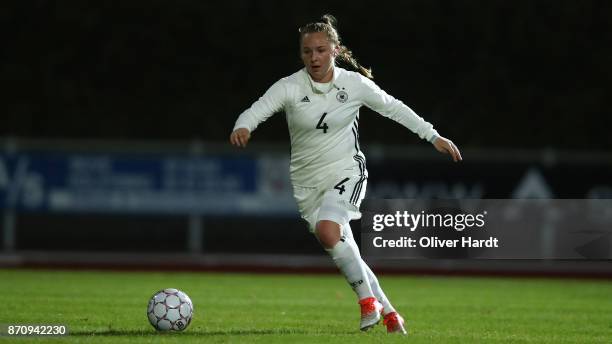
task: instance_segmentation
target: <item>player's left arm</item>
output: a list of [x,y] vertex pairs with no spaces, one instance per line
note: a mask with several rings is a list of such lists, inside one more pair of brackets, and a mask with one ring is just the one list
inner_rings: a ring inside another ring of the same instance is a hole
[[450,154],[454,162],[462,161],[462,158],[459,149],[452,141],[444,137],[440,136],[431,123],[426,121],[401,101],[389,95],[371,80],[364,77],[361,78],[363,94],[363,101],[365,105],[376,112],[397,122],[409,129],[420,137],[432,143],[439,152]]
[[462,161],[462,157],[460,152],[457,146],[450,140],[441,136],[437,136],[432,143],[437,150],[442,153],[450,154],[454,162]]

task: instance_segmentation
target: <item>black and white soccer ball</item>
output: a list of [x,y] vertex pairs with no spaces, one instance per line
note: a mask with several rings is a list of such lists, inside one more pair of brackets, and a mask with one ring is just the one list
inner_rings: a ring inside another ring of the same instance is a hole
[[147,309],[147,316],[152,326],[159,331],[181,331],[188,327],[192,319],[194,307],[192,302],[187,294],[179,290],[173,288],[169,288],[160,291],[154,294],[149,301]]

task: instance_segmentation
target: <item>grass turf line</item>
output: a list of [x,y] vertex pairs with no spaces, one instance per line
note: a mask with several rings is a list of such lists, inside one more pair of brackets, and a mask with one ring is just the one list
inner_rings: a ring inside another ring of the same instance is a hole
[[[30,324],[59,323],[68,325],[71,334],[67,337],[45,338],[14,338],[0,337],[0,342],[123,343],[141,342],[162,343],[284,343],[288,342],[353,343],[385,342],[438,343],[612,343],[612,281],[535,279],[382,276],[380,282],[395,306],[406,318],[410,336],[388,336],[381,325],[366,333],[358,331],[359,309],[354,295],[340,275],[287,275],[70,271],[0,270],[0,324]],[[182,333],[158,334],[148,323],[146,316],[147,301],[154,292],[169,287],[181,289],[190,295],[195,305],[194,319],[189,328]]]

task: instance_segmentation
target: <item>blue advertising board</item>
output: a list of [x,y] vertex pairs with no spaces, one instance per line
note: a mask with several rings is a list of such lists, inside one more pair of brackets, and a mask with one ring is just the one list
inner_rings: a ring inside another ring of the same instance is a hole
[[[288,187],[288,176],[270,174],[267,170],[279,170],[269,167],[266,161],[248,157],[227,157],[150,154],[145,155],[129,154],[77,154],[53,152],[22,152],[14,154],[0,153],[0,207],[29,212],[90,212],[147,213],[236,215],[247,214],[294,214],[295,210]],[[268,187],[281,184],[283,188]],[[283,180],[276,183],[274,178]]]

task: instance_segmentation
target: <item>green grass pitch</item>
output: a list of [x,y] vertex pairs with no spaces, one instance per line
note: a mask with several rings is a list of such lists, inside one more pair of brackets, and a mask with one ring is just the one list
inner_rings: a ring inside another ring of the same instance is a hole
[[[496,278],[418,277],[381,276],[381,284],[400,312],[405,316],[410,334],[406,337],[386,335],[382,324],[364,334],[358,330],[359,312],[355,297],[340,275],[279,275],[196,273],[0,270],[0,324],[62,323],[67,325],[71,333],[68,337],[45,338],[14,338],[0,337],[0,342],[75,343],[242,343],[247,342],[270,343],[367,343],[371,342],[408,343],[612,343],[612,285],[611,281]],[[167,287],[179,288],[189,294],[195,305],[194,320],[185,332],[159,335],[149,324],[145,315],[148,298],[158,290]]]

